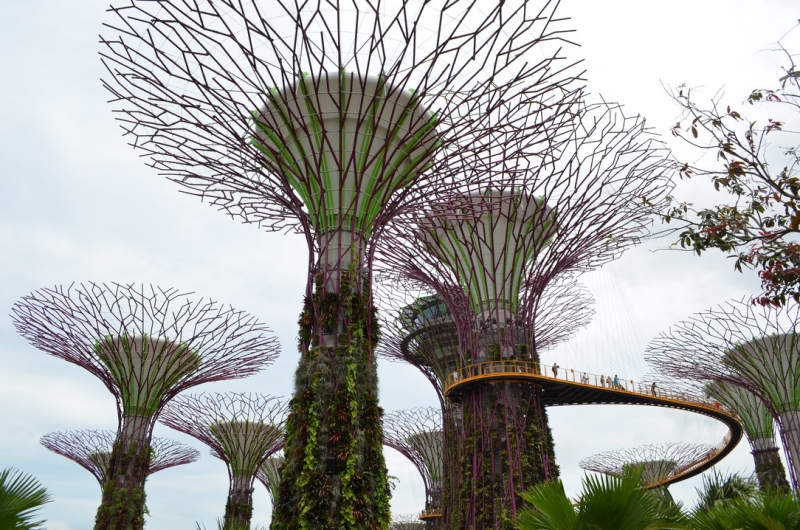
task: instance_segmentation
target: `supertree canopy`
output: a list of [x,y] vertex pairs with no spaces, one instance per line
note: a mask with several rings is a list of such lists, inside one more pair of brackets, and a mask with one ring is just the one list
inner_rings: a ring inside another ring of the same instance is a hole
[[266,327],[248,314],[209,300],[191,300],[187,294],[170,289],[132,285],[89,283],[36,291],[18,301],[12,309],[12,318],[17,331],[36,347],[50,354],[82,367],[100,379],[116,398],[120,426],[108,461],[109,479],[105,481],[102,499],[96,518],[96,529],[142,527],[145,501],[144,484],[149,473],[152,430],[161,409],[181,391],[202,383],[244,377],[257,372],[278,357],[279,345]]
[[392,520],[388,530],[425,530],[426,523],[418,519],[418,514],[400,514],[398,515],[392,515]]
[[717,400],[737,413],[742,424],[751,447],[751,452],[754,458],[756,475],[761,489],[788,490],[789,486],[786,476],[784,465],[781,461],[775,437],[773,416],[762,400],[746,388],[719,381],[713,381],[706,384],[704,388],[706,394]]
[[688,467],[704,459],[715,447],[706,444],[667,443],[603,452],[580,461],[579,466],[584,470],[613,475],[621,476],[626,469],[638,466],[642,468],[642,475],[641,480],[642,486],[648,488],[664,486],[676,478]]
[[414,409],[387,413],[384,418],[384,444],[396,450],[411,460],[422,476],[426,492],[426,505],[422,517],[428,520],[428,528],[441,528],[442,507],[444,482],[444,437],[441,410],[431,407],[422,407]]
[[172,401],[165,409],[160,419],[162,423],[196,438],[210,447],[212,455],[224,461],[227,465],[230,482],[228,497],[225,509],[224,526],[225,530],[249,527],[252,516],[252,498],[254,478],[265,460],[281,448],[283,444],[283,428],[286,412],[286,405],[276,398],[270,396],[236,393],[224,394],[208,394],[181,396]]
[[788,463],[793,489],[798,490],[798,467],[800,463],[800,355],[796,327],[798,323],[800,305],[792,304],[782,307],[766,307],[752,304],[749,299],[732,301],[693,316],[679,323],[652,341],[647,349],[646,356],[649,363],[668,376],[705,381],[716,381],[745,388],[762,401],[777,422]]
[[266,459],[259,467],[256,473],[256,477],[265,487],[272,503],[273,508],[277,498],[276,494],[280,479],[280,470],[286,460],[281,456],[273,456]]
[[[116,433],[112,431],[84,430],[75,431],[53,432],[45,435],[40,439],[40,443],[49,450],[72,460],[88,470],[97,480],[102,490],[110,475],[108,475],[111,453],[116,437]],[[178,442],[162,438],[154,437],[151,441],[150,460],[148,472],[152,474],[165,469],[194,462],[199,458],[200,454],[197,450]]]
[[106,84],[126,133],[157,170],[234,216],[272,230],[297,229],[305,235],[309,248],[309,275],[299,337],[301,357],[286,435],[286,461],[272,528],[386,528],[389,523],[389,487],[382,452],[374,350],[378,335],[371,302],[370,276],[374,243],[388,220],[409,206],[461,188],[466,152],[484,149],[509,96],[537,101],[542,119],[558,119],[561,103],[576,76],[560,65],[558,48],[563,39],[559,19],[553,17],[558,1],[513,0],[486,7],[469,0],[382,2],[339,0],[333,2],[247,1],[154,2],[133,0],[110,10],[116,18],[107,25],[118,35],[105,39],[104,61],[112,77]]

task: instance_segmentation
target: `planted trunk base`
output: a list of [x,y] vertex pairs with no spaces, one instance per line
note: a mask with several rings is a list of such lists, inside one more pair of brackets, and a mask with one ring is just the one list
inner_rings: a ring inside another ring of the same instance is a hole
[[511,529],[514,518],[523,505],[520,493],[535,485],[558,476],[558,469],[555,464],[553,442],[539,387],[528,383],[502,382],[479,386],[462,401],[464,442],[460,469],[462,474],[459,491],[454,495],[455,503],[447,526],[451,529]]
[[[351,282],[352,272],[341,275],[339,294],[326,291],[321,277],[317,278],[315,296],[307,303],[300,320],[301,357],[295,378],[295,391],[286,428],[285,460],[271,526],[272,530],[298,530],[387,529],[390,523],[388,478],[382,450],[382,410],[378,407],[377,372],[373,349],[377,339],[374,311],[369,303],[368,287],[361,291]],[[326,338],[311,330],[338,330],[334,346],[327,345]]]
[[780,458],[779,449],[776,447],[770,449],[756,450],[752,452],[754,458],[756,475],[761,489],[769,489],[777,491],[790,492],[790,486],[786,476],[785,468]]
[[144,441],[132,442],[117,441],[114,445],[109,460],[109,470],[108,479],[104,485],[101,504],[97,512],[94,530],[140,530],[144,528],[145,502],[146,498],[144,486],[148,475],[151,458],[150,444]]

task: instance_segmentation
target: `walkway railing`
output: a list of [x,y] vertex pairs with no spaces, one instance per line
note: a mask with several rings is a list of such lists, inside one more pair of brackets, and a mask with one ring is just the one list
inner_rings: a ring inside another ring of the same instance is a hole
[[650,488],[671,483],[693,476],[710,467],[730,452],[741,437],[742,431],[737,414],[717,401],[707,397],[661,387],[657,385],[637,383],[633,380],[621,380],[617,376],[611,377],[570,369],[548,367],[536,362],[515,360],[504,360],[479,363],[464,367],[450,374],[444,382],[444,395],[449,398],[453,390],[486,380],[529,380],[552,384],[563,384],[573,387],[585,387],[619,395],[631,395],[639,397],[638,402],[658,406],[684,406],[701,413],[708,410],[717,419],[727,424],[729,431],[721,442],[696,461],[677,469],[665,480],[648,484]]
[[552,368],[536,362],[515,360],[485,362],[466,366],[450,374],[444,382],[444,395],[448,394],[452,387],[483,379],[502,379],[501,375],[507,375],[511,378],[516,378],[522,374],[533,375],[532,379],[540,379],[556,381],[632,394],[709,408],[737,418],[736,413],[719,402],[707,397],[636,382],[632,380],[627,380],[570,369],[557,368],[554,374]]
[[431,509],[427,509],[422,511],[419,516],[420,520],[432,519],[433,518],[443,517],[443,508],[433,508]]

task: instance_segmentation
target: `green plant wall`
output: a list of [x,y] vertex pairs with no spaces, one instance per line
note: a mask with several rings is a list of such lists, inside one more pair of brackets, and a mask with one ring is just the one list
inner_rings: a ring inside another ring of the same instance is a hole
[[[366,280],[359,281],[354,270],[342,274],[338,293],[324,290],[322,275],[316,278],[314,296],[306,302],[299,321],[301,358],[295,377],[295,390],[286,429],[285,461],[271,526],[273,530],[306,530],[387,529],[390,521],[390,487],[382,450],[382,409],[378,406],[377,367],[373,352],[379,336],[374,308],[370,304],[370,286]],[[337,347],[320,346],[320,329],[338,330]]]

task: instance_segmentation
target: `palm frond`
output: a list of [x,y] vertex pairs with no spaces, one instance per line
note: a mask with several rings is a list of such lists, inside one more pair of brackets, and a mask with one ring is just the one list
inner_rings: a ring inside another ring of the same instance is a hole
[[34,530],[40,527],[45,521],[34,521],[33,518],[38,516],[37,512],[44,504],[51,502],[52,498],[45,488],[32,476],[11,468],[7,468],[0,471],[0,528],[12,528],[16,530]]

